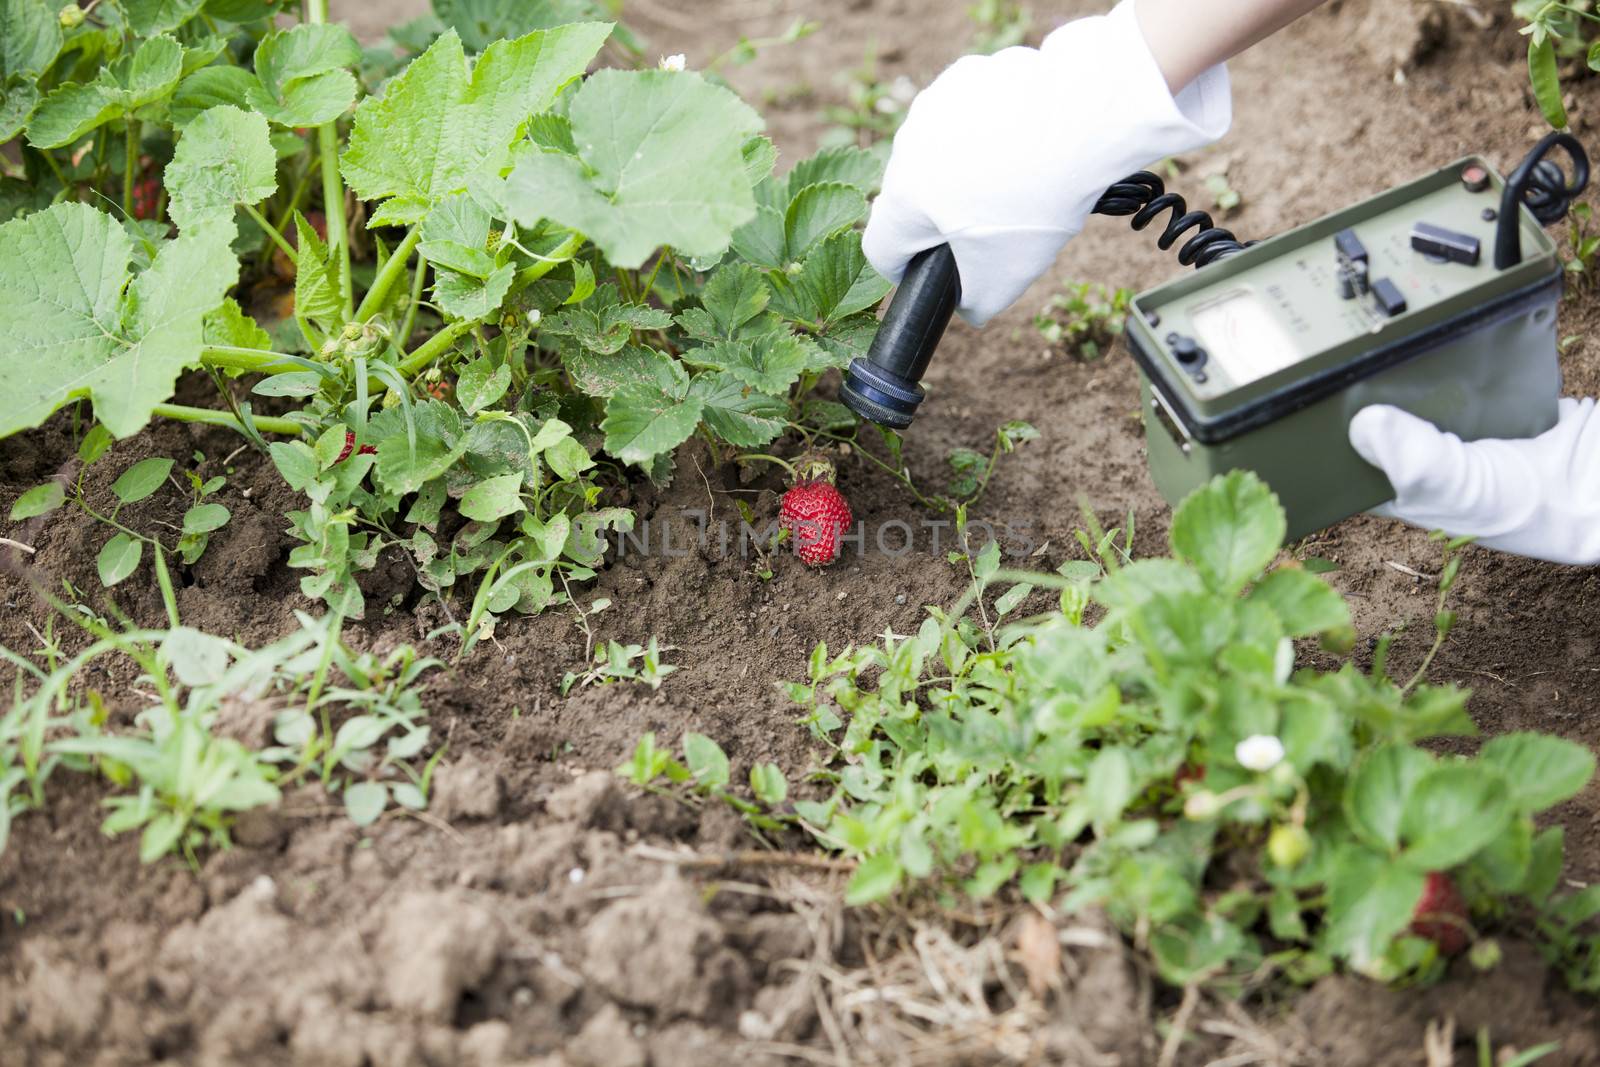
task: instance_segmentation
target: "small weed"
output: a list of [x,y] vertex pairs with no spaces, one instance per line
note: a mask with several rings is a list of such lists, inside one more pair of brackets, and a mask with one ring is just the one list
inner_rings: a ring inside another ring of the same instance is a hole
[[1242,206],[1243,200],[1242,195],[1230,185],[1226,171],[1209,175],[1205,179],[1205,185],[1211,195],[1215,208],[1222,214],[1232,213]]
[[1586,289],[1593,284],[1596,257],[1600,252],[1600,233],[1592,233],[1593,209],[1589,203],[1578,203],[1573,206],[1570,213],[1567,246],[1568,255],[1563,257],[1565,269],[1569,274],[1577,276],[1575,289],[1580,287]]
[[1114,340],[1122,335],[1134,294],[1130,288],[1110,288],[1100,283],[1082,282],[1066,284],[1034,318],[1035,328],[1048,344],[1084,361],[1092,361],[1102,358]]
[[679,668],[661,662],[661,652],[674,650],[669,646],[663,649],[653,635],[646,646],[607,641],[605,646],[595,651],[593,665],[583,672],[568,672],[563,679],[561,691],[564,696],[575,686],[604,685],[625,681],[637,682],[648,685],[652,689],[658,689],[666,677]]
[[917,85],[904,74],[886,82],[879,74],[875,48],[869,48],[860,67],[842,78],[848,100],[845,104],[825,106],[823,116],[831,125],[821,139],[824,149],[851,145],[866,148],[891,139],[904,121],[908,109],[917,92]]
[[1027,6],[1008,0],[980,0],[968,9],[968,16],[974,25],[974,33],[969,52],[976,54],[991,54],[1007,48],[1023,44],[1032,28],[1032,12]]

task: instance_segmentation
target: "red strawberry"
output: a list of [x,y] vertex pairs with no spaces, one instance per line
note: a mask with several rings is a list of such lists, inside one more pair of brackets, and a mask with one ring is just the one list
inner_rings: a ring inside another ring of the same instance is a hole
[[1206,775],[1206,766],[1187,760],[1176,770],[1174,778],[1174,785],[1179,787],[1189,782],[1200,784],[1204,782]]
[[780,524],[792,536],[796,555],[805,563],[812,566],[824,566],[835,561],[840,554],[842,537],[853,525],[853,517],[849,504],[833,483],[834,469],[824,460],[807,460],[800,464],[799,480],[783,496],[780,509]]
[[1423,893],[1414,909],[1410,933],[1433,941],[1444,955],[1454,955],[1466,948],[1470,938],[1471,927],[1467,904],[1449,876],[1441,872],[1430,872],[1427,876]]
[[[355,450],[355,434],[347,429],[344,445],[335,463],[343,463]],[[375,454],[377,449],[370,445],[363,444],[360,448],[358,454],[362,455]]]
[[133,214],[135,219],[148,220],[156,218],[161,192],[161,183],[159,177],[152,176],[139,179],[134,185]]

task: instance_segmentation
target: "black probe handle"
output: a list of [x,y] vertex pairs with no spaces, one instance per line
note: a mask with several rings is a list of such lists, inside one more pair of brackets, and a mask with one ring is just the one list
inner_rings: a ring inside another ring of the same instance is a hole
[[853,360],[846,374],[840,397],[856,415],[885,427],[902,430],[911,424],[924,397],[920,382],[960,300],[961,290],[955,257],[949,245],[939,245],[913,257],[885,313],[867,356]]
[[913,257],[883,317],[868,358],[877,367],[913,384],[922,378],[960,300],[961,288],[955,257],[949,245],[944,244],[922,252]]

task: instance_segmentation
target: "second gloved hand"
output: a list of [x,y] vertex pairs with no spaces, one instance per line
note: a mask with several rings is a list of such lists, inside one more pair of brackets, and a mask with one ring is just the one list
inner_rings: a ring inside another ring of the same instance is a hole
[[865,254],[879,272],[898,283],[913,255],[946,242],[954,251],[962,285],[961,315],[978,326],[1011,304],[1052,265],[1061,248],[1081,230],[1098,197],[1115,181],[1158,160],[1208,144],[1226,132],[1232,118],[1229,85],[1224,67],[1214,67],[1174,97],[1140,30],[1132,0],[1125,0],[1108,15],[1073,21],[1050,35],[1039,49],[1011,48],[992,56],[970,56],[957,61],[917,97],[897,138],[864,240]]
[[1398,496],[1376,512],[1426,528],[1440,528],[1451,534],[1473,536],[1487,547],[1559,563],[1600,564],[1600,414],[1594,400],[1562,399],[1558,425],[1537,439],[1465,441],[1395,407],[1377,406],[1361,410],[1350,423],[1349,437],[1357,453],[1387,474]]

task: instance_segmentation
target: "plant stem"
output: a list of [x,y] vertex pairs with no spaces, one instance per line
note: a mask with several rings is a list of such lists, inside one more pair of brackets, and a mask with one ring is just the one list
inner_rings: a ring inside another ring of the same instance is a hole
[[[148,539],[153,549],[153,562],[164,605],[168,616],[169,624],[172,628],[178,628],[181,624],[172,581],[165,560],[165,548],[155,539]],[[152,672],[152,676],[164,680],[165,671]]]
[[72,186],[56,161],[48,150],[38,149],[37,153],[45,162],[62,187],[62,193],[68,193],[72,191]]
[[791,479],[798,480],[799,476],[795,467],[787,461],[772,455],[756,453],[744,453],[735,458],[740,462],[758,460],[773,463],[780,466],[787,471]]
[[[344,187],[338,165],[338,147],[337,120],[319,126],[317,132],[325,210],[331,255],[336,251],[342,264],[341,279],[345,314],[347,318],[354,312],[353,286],[347,224],[344,207]],[[309,0],[307,15],[311,24],[323,24],[327,22],[328,0]]]
[[407,262],[421,239],[420,224],[412,226],[404,239],[384,263],[371,288],[363,299],[354,316],[355,321],[364,323],[374,317],[382,307],[393,287],[405,271]]
[[448,349],[457,339],[470,331],[474,324],[471,320],[462,320],[447,326],[437,333],[399,364],[399,369],[405,377],[410,378],[425,368]]
[[224,369],[273,374],[305,369],[300,365],[275,352],[245,348],[222,346],[209,346],[201,350],[201,360],[204,365]]
[[414,276],[410,302],[400,331],[396,336],[396,345],[403,351],[410,342],[423,292],[427,270],[428,262],[419,255]]
[[298,266],[298,256],[294,247],[288,243],[283,234],[252,205],[244,204],[243,209],[271,239],[289,260],[292,265]]
[[518,273],[516,281],[519,286],[524,286],[543,277],[556,267],[570,260],[582,246],[584,239],[581,234],[573,233],[539,262],[533,264]]
[[124,173],[123,209],[128,218],[132,218],[134,214],[134,194],[139,141],[139,122],[130,115],[126,120],[126,157]]
[[[157,404],[152,410],[153,414],[180,421],[200,424],[222,426],[243,432],[244,426],[231,414],[215,410],[170,404]],[[257,429],[263,432],[293,436],[301,436],[305,431],[301,424],[285,418],[261,416],[251,419]]]

